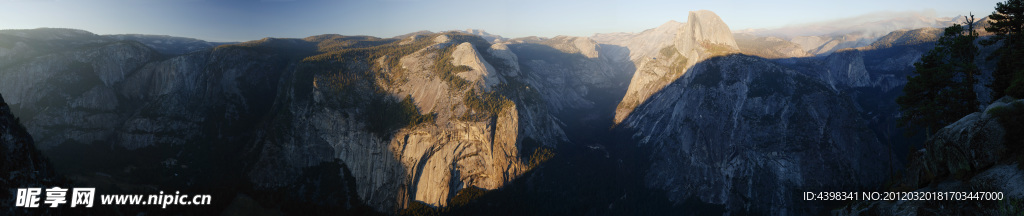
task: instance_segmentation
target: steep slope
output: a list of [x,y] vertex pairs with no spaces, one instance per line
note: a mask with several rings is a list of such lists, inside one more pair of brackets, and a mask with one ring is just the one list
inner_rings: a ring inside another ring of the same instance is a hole
[[792,38],[791,41],[798,44],[810,55],[826,55],[840,50],[859,47],[867,46],[876,40],[877,36],[867,34],[863,32],[855,32],[851,33],[810,36],[800,36]]
[[177,37],[162,35],[125,34],[118,34],[116,35],[105,35],[102,37],[110,38],[116,40],[128,40],[137,41],[163,54],[172,55],[178,55],[213,48],[219,45],[229,43],[213,43],[197,39],[191,38]]
[[654,155],[646,179],[648,186],[666,190],[670,199],[678,203],[693,198],[706,203],[724,206],[728,212],[760,214],[819,214],[824,210],[821,204],[796,203],[797,191],[823,191],[848,190],[876,185],[884,178],[882,159],[885,151],[858,116],[853,103],[817,80],[762,59],[739,55],[712,58],[697,64],[688,72],[654,95],[635,110],[621,125],[633,129],[642,146]]
[[744,54],[762,57],[771,59],[782,58],[804,57],[808,55],[799,44],[794,43],[781,38],[769,36],[767,37],[759,37],[751,34],[743,33],[735,33],[734,37],[740,50]]
[[1003,98],[989,105],[984,111],[970,114],[940,130],[924,143],[923,147],[910,155],[911,161],[905,169],[906,173],[895,180],[890,191],[939,192],[996,192],[1001,193],[1000,201],[988,200],[980,200],[956,201],[967,199],[963,197],[949,198],[944,201],[916,202],[866,201],[851,204],[833,211],[834,215],[903,215],[958,214],[1013,215],[1024,213],[1024,169],[1022,169],[1024,144],[1019,133],[1022,129],[1020,121],[1024,116],[1024,100],[1008,98]]
[[636,71],[633,76],[625,96],[616,109],[614,121],[618,123],[631,113],[636,106],[645,102],[651,94],[658,91],[670,82],[681,76],[690,67],[699,62],[711,57],[724,55],[738,52],[739,48],[728,27],[717,15],[709,11],[690,11],[687,23],[681,28],[677,29],[676,35],[671,46],[661,47],[657,53],[651,56],[647,56],[634,60]]
[[0,163],[0,188],[4,188],[5,192],[0,194],[0,213],[7,215],[22,214],[35,214],[46,213],[46,209],[38,210],[14,207],[15,202],[14,191],[19,188],[37,187],[38,188],[54,186],[57,179],[52,164],[36,149],[32,138],[19,121],[12,113],[8,105],[0,95]]
[[[112,41],[102,38],[92,41],[65,39],[84,45],[79,49],[54,49],[29,45],[58,43],[35,37],[10,36],[39,34],[37,30],[0,35],[0,40],[17,41],[37,52],[16,52],[10,56],[18,62],[0,68],[1,92],[10,98],[12,109],[20,110],[30,132],[42,136],[38,143],[45,153],[64,156],[57,163],[81,162],[66,170],[88,180],[95,172],[114,173],[114,178],[144,184],[162,184],[172,182],[200,182],[195,185],[219,185],[229,182],[251,182],[252,189],[225,192],[227,197],[247,190],[264,191],[295,187],[325,187],[313,179],[331,175],[353,186],[327,193],[327,199],[345,203],[343,209],[364,203],[382,212],[392,212],[415,200],[442,207],[461,189],[472,187],[495,189],[529,169],[530,155],[523,153],[541,147],[550,148],[564,139],[557,121],[548,113],[547,104],[536,99],[524,83],[536,82],[517,77],[516,55],[503,46],[494,47],[479,37],[453,33],[411,36],[408,40],[324,35],[301,39],[266,39],[196,51],[163,59],[150,47],[134,41]],[[98,163],[87,154],[72,154],[82,150],[123,159],[121,164]],[[298,190],[282,197],[300,197],[309,190]],[[328,200],[315,205],[334,206]],[[343,172],[329,170],[341,165]],[[138,173],[152,173],[141,179]]]
[[486,41],[493,43],[499,43],[508,40],[508,38],[505,38],[499,35],[492,34],[480,29],[468,29],[461,31],[463,33],[480,36],[482,38]]
[[669,21],[653,29],[649,29],[642,32],[634,34],[628,33],[620,33],[596,34],[590,38],[599,43],[606,44],[615,45],[627,48],[628,54],[628,60],[633,61],[638,61],[639,59],[651,56],[656,56],[662,48],[672,45],[675,38],[679,30],[687,26],[686,24],[675,21]]
[[935,28],[919,28],[921,29],[899,30],[893,31],[886,35],[881,37],[870,45],[867,49],[883,49],[895,46],[908,46],[915,45],[937,41],[942,34],[943,29]]
[[629,74],[628,62],[620,60],[619,56],[609,55],[605,46],[611,45],[599,44],[590,38],[578,37],[561,36],[549,39],[521,38],[513,39],[508,43],[496,44],[500,48],[504,46],[517,56],[518,63],[514,66],[522,69],[521,79],[528,93],[538,95],[537,100],[547,103],[549,108],[555,113],[560,113],[567,109],[574,110],[590,108],[594,106],[593,98],[603,98],[607,96],[603,92],[610,91],[616,92],[621,91]]

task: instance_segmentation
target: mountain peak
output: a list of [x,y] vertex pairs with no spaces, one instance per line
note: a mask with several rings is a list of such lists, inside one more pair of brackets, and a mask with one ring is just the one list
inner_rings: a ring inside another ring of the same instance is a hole
[[11,35],[39,40],[60,40],[83,39],[92,39],[98,37],[98,35],[88,31],[76,29],[64,28],[38,28],[34,29],[14,30],[0,30],[0,35]]
[[696,11],[690,11],[687,22],[693,34],[693,38],[698,42],[705,41],[712,43],[720,44],[730,46],[735,48],[738,47],[728,26],[718,15],[711,11],[705,10],[700,10]]
[[502,37],[502,36],[489,33],[484,30],[480,29],[467,29],[460,32],[479,36],[483,38],[489,42],[493,43],[507,40],[507,38]]
[[675,43],[677,50],[689,59],[698,60],[712,56],[720,55],[740,51],[732,33],[727,24],[717,15],[713,12],[705,10],[689,11],[687,23],[678,32],[676,36]]

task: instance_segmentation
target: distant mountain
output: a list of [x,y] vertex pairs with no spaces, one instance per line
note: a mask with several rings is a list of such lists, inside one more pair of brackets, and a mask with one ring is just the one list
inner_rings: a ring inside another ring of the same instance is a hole
[[590,37],[600,43],[615,45],[627,48],[628,54],[628,60],[633,61],[637,61],[645,57],[657,55],[661,48],[671,45],[675,42],[677,32],[687,24],[674,21],[669,21],[656,28],[651,29],[638,33],[619,33],[597,34]]
[[219,45],[228,44],[232,43],[215,43],[191,38],[167,36],[163,35],[122,34],[117,35],[103,35],[105,37],[117,40],[130,40],[137,41],[146,45],[163,54],[178,55],[202,50],[206,49],[210,49]]
[[508,38],[505,38],[499,35],[497,35],[491,34],[483,30],[477,29],[468,29],[461,31],[461,32],[473,35],[477,35],[491,43],[499,43],[508,40]]
[[[942,30],[931,26],[952,22],[920,16],[852,22],[847,29],[825,24],[789,35],[770,35],[771,31],[732,32],[723,18],[710,11],[690,11],[685,22],[670,21],[641,33],[611,33],[582,37],[569,36],[505,38],[479,30],[438,32],[421,31],[389,38],[329,34],[298,38],[268,38],[238,43],[222,44],[187,38],[146,35],[98,35],[75,29],[0,30],[0,92],[6,102],[0,104],[0,126],[17,124],[3,121],[3,109],[17,115],[34,140],[14,130],[4,146],[26,153],[6,156],[35,162],[38,155],[26,149],[37,148],[75,182],[133,194],[154,187],[209,192],[226,201],[200,210],[111,209],[111,214],[225,214],[263,208],[289,214],[576,214],[748,214],[809,215],[827,214],[837,203],[798,201],[801,191],[876,190],[888,176],[899,175],[908,153],[926,138],[920,135],[905,137],[906,129],[896,124],[900,114],[895,102],[920,56],[932,48]],[[52,168],[20,164],[5,167],[7,177]],[[990,81],[992,64],[979,60],[982,75],[977,90]],[[985,59],[995,47],[981,47],[979,59]],[[885,205],[869,204],[872,209],[888,209]]]
[[933,13],[927,12],[882,12],[869,14],[853,17],[827,21],[793,25],[774,29],[757,29],[749,30],[745,32],[756,35],[769,36],[774,36],[786,38],[793,38],[803,36],[835,36],[851,34],[855,34],[870,38],[879,37],[884,35],[892,31],[904,29],[913,29],[929,27],[933,27],[937,28],[944,27],[964,21],[962,17],[936,17]]
[[774,59],[777,58],[782,58],[805,57],[809,55],[802,47],[801,45],[784,39],[772,36],[761,37],[746,33],[735,33],[734,37],[740,50],[744,54]]
[[893,31],[923,28],[943,28],[963,21],[963,17],[936,17],[930,13],[894,13],[883,12],[823,22],[796,25],[773,29],[755,29],[743,31],[745,33],[760,36],[773,36],[782,38],[798,44],[810,55],[824,55],[843,49],[867,46],[874,42],[877,38],[884,36]]
[[[547,159],[543,155],[567,140],[555,115],[558,111],[591,107],[595,93],[604,88],[624,88],[624,75],[602,54],[600,45],[587,38],[569,37],[492,44],[478,36],[454,32],[411,35],[407,38],[380,38],[360,36],[322,35],[299,39],[272,38],[207,48],[203,41],[155,36],[97,36],[83,31],[61,30],[13,30],[0,33],[1,49],[9,61],[0,68],[0,90],[24,121],[28,131],[38,136],[36,144],[81,181],[93,181],[108,173],[115,179],[136,184],[168,184],[172,182],[191,182],[189,187],[209,187],[230,182],[251,185],[238,190],[212,190],[228,197],[267,193],[284,200],[303,200],[306,195],[317,194],[327,201],[304,203],[297,212],[318,209],[361,211],[364,205],[382,213],[414,205],[445,206],[464,188],[497,189]],[[339,185],[334,191],[300,190],[283,194],[272,192],[284,188],[315,188]],[[337,183],[324,185],[319,179],[327,176]],[[116,163],[103,162],[112,157]]]
[[[632,58],[637,68],[627,93],[616,110],[617,127],[630,131],[640,146],[647,151],[652,162],[644,180],[648,186],[668,191],[669,199],[680,205],[691,205],[695,202],[723,208],[725,212],[740,214],[821,214],[828,210],[823,203],[805,205],[792,202],[791,187],[803,190],[828,190],[832,188],[874,188],[891,173],[884,168],[902,167],[904,159],[893,159],[893,155],[905,155],[906,144],[922,138],[914,137],[906,138],[895,120],[899,115],[894,102],[918,58],[937,40],[933,30],[925,29],[898,31],[879,36],[882,40],[864,37],[863,33],[829,37],[808,54],[802,44],[777,37],[733,33],[711,12],[691,12],[689,20],[676,32],[673,43],[664,45],[659,49],[630,47],[626,41],[659,32],[657,28],[640,34],[601,34],[593,36],[609,44],[623,44],[630,51],[660,50],[656,53]],[[744,52],[774,59],[766,59],[738,54]],[[812,124],[822,124],[817,127],[798,129]],[[826,173],[842,169],[845,173]],[[824,169],[812,168],[824,164]]]
[[[670,22],[663,25],[653,31],[646,31],[635,37],[623,38],[628,41],[617,43],[625,45],[627,49],[631,50],[630,60],[637,66],[625,96],[620,103],[616,110],[615,121],[620,122],[637,106],[645,102],[649,96],[680,76],[690,67],[703,60],[715,56],[719,56],[738,52],[739,48],[728,27],[717,15],[709,11],[690,11],[687,22],[682,24]],[[673,36],[669,44],[666,40],[669,35]],[[652,38],[661,43],[649,43]],[[638,50],[636,55],[632,54],[632,50]]]

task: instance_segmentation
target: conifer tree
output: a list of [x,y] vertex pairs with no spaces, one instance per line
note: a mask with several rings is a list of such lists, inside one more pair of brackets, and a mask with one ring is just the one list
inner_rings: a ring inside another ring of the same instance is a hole
[[914,64],[915,68],[914,75],[908,77],[908,84],[903,88],[904,95],[896,99],[902,113],[900,123],[905,126],[913,125],[926,128],[926,134],[932,134],[945,125],[949,124],[978,109],[977,97],[973,89],[979,70],[974,60],[977,55],[978,49],[974,42],[978,37],[978,33],[973,30],[974,19],[972,14],[969,18],[965,17],[964,25],[956,24],[946,28],[943,35],[932,50],[922,57],[921,61]]
[[1020,98],[1024,97],[1024,35],[1024,4],[1024,0],[1007,0],[1006,2],[998,3],[993,14],[987,16],[992,20],[988,21],[991,26],[985,28],[986,31],[996,34],[991,38],[982,42],[982,44],[987,46],[1002,43],[992,56],[999,58],[996,69],[993,74],[993,81],[990,86],[993,91],[993,100],[997,99],[1005,95]]

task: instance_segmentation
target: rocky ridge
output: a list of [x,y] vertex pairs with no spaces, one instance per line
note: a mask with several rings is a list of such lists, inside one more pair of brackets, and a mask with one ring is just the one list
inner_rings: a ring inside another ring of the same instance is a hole
[[[648,186],[667,190],[670,199],[680,202],[692,198],[708,203],[724,206],[728,212],[763,214],[811,214],[824,210],[811,207],[802,207],[789,199],[799,196],[792,191],[863,188],[879,184],[885,173],[879,173],[885,165],[877,160],[886,150],[870,133],[865,122],[858,117],[852,101],[840,96],[825,83],[762,59],[740,55],[722,57],[715,57],[699,63],[637,108],[621,125],[633,129],[640,145],[651,152],[653,161],[646,177]],[[755,203],[743,201],[749,199],[760,201]]]
[[1024,100],[1008,98],[1003,98],[991,104],[983,111],[970,114],[940,130],[924,143],[924,147],[911,154],[911,162],[906,166],[904,175],[896,179],[890,191],[939,192],[981,191],[990,192],[1000,192],[1003,196],[1003,201],[944,201],[924,202],[902,201],[867,201],[854,203],[833,211],[833,215],[919,215],[942,214],[975,214],[1006,215],[1021,214],[1024,210],[1019,204],[1024,203],[1024,189],[1018,184],[1024,180],[1024,169],[1021,170],[1019,153],[1021,149],[1019,136],[1011,135],[1012,131],[1020,130],[1019,123],[1015,126],[1005,124],[1024,117]]
[[[627,90],[626,95],[622,100],[616,110],[614,121],[619,123],[628,116],[636,106],[645,102],[650,95],[661,89],[670,82],[681,76],[693,65],[708,58],[738,52],[739,48],[728,26],[715,13],[708,11],[690,11],[688,21],[680,28],[676,29],[676,33],[671,46],[660,47],[657,54],[634,59],[636,70]],[[653,31],[648,34],[656,34],[660,31]],[[674,26],[665,23],[665,27]],[[646,37],[636,37],[641,40]]]
[[[530,168],[527,164],[536,148],[556,148],[556,143],[567,142],[560,122],[551,115],[561,110],[587,108],[600,89],[624,88],[625,63],[605,53],[611,50],[588,38],[574,37],[514,41],[491,44],[475,36],[453,33],[413,34],[406,38],[387,39],[325,35],[299,39],[266,39],[191,51],[193,43],[141,42],[130,36],[98,36],[83,31],[29,30],[5,32],[0,41],[13,41],[11,63],[0,69],[4,84],[0,91],[10,96],[13,109],[24,111],[28,131],[40,135],[39,146],[46,152],[60,152],[75,146],[105,146],[130,152],[166,148],[209,149],[237,152],[222,159],[213,159],[188,151],[159,156],[183,165],[208,160],[230,160],[223,166],[239,166],[241,174],[259,188],[274,189],[308,181],[303,176],[319,175],[308,169],[336,162],[344,167],[343,180],[354,182],[353,192],[359,201],[384,212],[407,207],[411,200],[442,207],[464,188],[497,189]],[[176,178],[182,181],[210,181],[196,177],[212,168],[200,167],[166,170],[167,174],[193,173]],[[404,112],[406,101],[413,107],[410,115],[410,125],[394,124],[390,112]],[[33,34],[55,34],[55,41],[34,39]],[[455,68],[454,81],[445,74],[444,64]],[[64,50],[49,44],[74,45]],[[483,107],[469,103],[480,98]],[[177,55],[173,50],[191,50]],[[457,84],[464,79],[468,85]]]
[[[13,114],[1,95],[0,98],[0,154],[0,178],[0,187],[4,188],[4,193],[0,193],[0,213],[7,214],[37,214],[42,212],[29,209],[14,207],[16,190],[20,188],[37,187],[46,187],[55,186],[55,182],[58,180],[52,163],[36,149],[33,139]],[[53,213],[44,209],[42,213]]]

